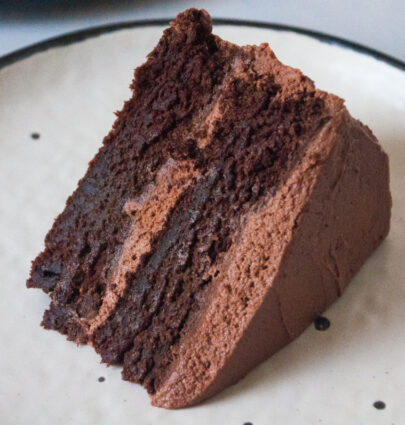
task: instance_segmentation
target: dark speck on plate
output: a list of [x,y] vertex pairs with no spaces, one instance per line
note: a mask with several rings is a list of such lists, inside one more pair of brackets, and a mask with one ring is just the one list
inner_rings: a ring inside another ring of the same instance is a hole
[[375,401],[373,405],[376,409],[380,410],[385,409],[386,405],[383,401]]
[[105,381],[105,377],[102,377],[102,376],[98,378],[99,383],[100,382],[104,382]]
[[323,331],[327,330],[330,326],[330,321],[326,317],[320,316],[316,318],[314,322],[315,328],[315,329],[319,331]]
[[32,132],[34,133],[31,133],[31,138],[35,140],[39,139],[40,138],[40,134],[36,132]]

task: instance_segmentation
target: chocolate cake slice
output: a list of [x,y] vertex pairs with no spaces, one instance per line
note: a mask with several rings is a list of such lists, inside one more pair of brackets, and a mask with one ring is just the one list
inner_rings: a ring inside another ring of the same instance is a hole
[[388,234],[391,204],[387,157],[369,129],[351,117],[340,98],[316,89],[311,81],[298,70],[281,64],[267,44],[239,47],[212,35],[210,16],[204,11],[190,9],[177,17],[143,65],[135,71],[132,98],[125,103],[111,131],[47,236],[44,251],[34,260],[27,286],[41,288],[50,295],[51,303],[43,318],[43,327],[64,333],[69,340],[92,345],[105,363],[123,364],[123,379],[142,384],[150,393],[154,406],[177,408],[197,403],[233,383],[301,333],[319,315],[341,295],[357,270]]

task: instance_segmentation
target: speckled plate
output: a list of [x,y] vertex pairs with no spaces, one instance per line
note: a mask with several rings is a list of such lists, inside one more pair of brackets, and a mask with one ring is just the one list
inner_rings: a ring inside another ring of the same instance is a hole
[[[343,297],[324,314],[331,320],[331,327],[322,333],[311,327],[294,342],[257,368],[239,383],[202,405],[184,410],[168,411],[151,407],[145,391],[140,386],[121,381],[119,367],[105,367],[91,348],[76,346],[57,333],[44,330],[38,325],[49,298],[39,290],[26,290],[25,285],[31,259],[42,249],[44,236],[75,186],[114,120],[114,113],[129,96],[129,87],[134,67],[142,63],[159,38],[163,28],[163,22],[129,24],[101,28],[65,37],[21,51],[0,60],[0,224],[1,228],[0,249],[0,424],[5,425],[79,425],[83,424],[196,425],[242,425],[248,421],[256,425],[402,425],[405,421],[405,66],[397,61],[329,37],[289,28],[218,21],[214,32],[240,45],[268,41],[283,62],[300,68],[322,88],[346,98],[349,111],[371,127],[390,156],[391,166],[391,184],[394,203],[391,233],[388,238],[363,267]],[[373,407],[376,401],[385,402],[384,410]]]

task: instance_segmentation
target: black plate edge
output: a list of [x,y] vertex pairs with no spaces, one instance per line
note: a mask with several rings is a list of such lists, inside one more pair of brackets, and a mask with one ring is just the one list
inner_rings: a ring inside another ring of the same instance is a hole
[[[97,26],[71,32],[42,41],[17,50],[0,57],[0,69],[26,58],[37,53],[42,52],[51,48],[65,46],[71,44],[104,34],[120,30],[148,26],[157,26],[168,25],[172,19],[165,18],[163,19],[155,19],[137,20]],[[244,26],[293,32],[311,37],[330,44],[335,44],[373,57],[401,70],[405,71],[405,62],[379,51],[345,39],[320,32],[294,26],[267,22],[231,19],[213,18],[213,25],[227,25]]]

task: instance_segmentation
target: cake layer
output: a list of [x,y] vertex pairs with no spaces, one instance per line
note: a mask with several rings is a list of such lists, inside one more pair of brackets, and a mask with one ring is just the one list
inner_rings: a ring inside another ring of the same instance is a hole
[[340,99],[320,91],[301,72],[281,64],[267,45],[238,47],[213,36],[208,13],[192,9],[177,17],[146,61],[135,73],[132,98],[126,102],[111,131],[47,236],[44,251],[34,260],[28,286],[41,288],[51,296],[51,307],[44,313],[43,326],[66,334],[69,340],[91,344],[107,363],[123,363],[123,379],[144,384],[156,405],[179,408],[200,401],[240,378],[251,368],[303,331],[308,324],[340,295],[357,269],[388,232],[390,204],[387,160],[370,131],[351,118]]

